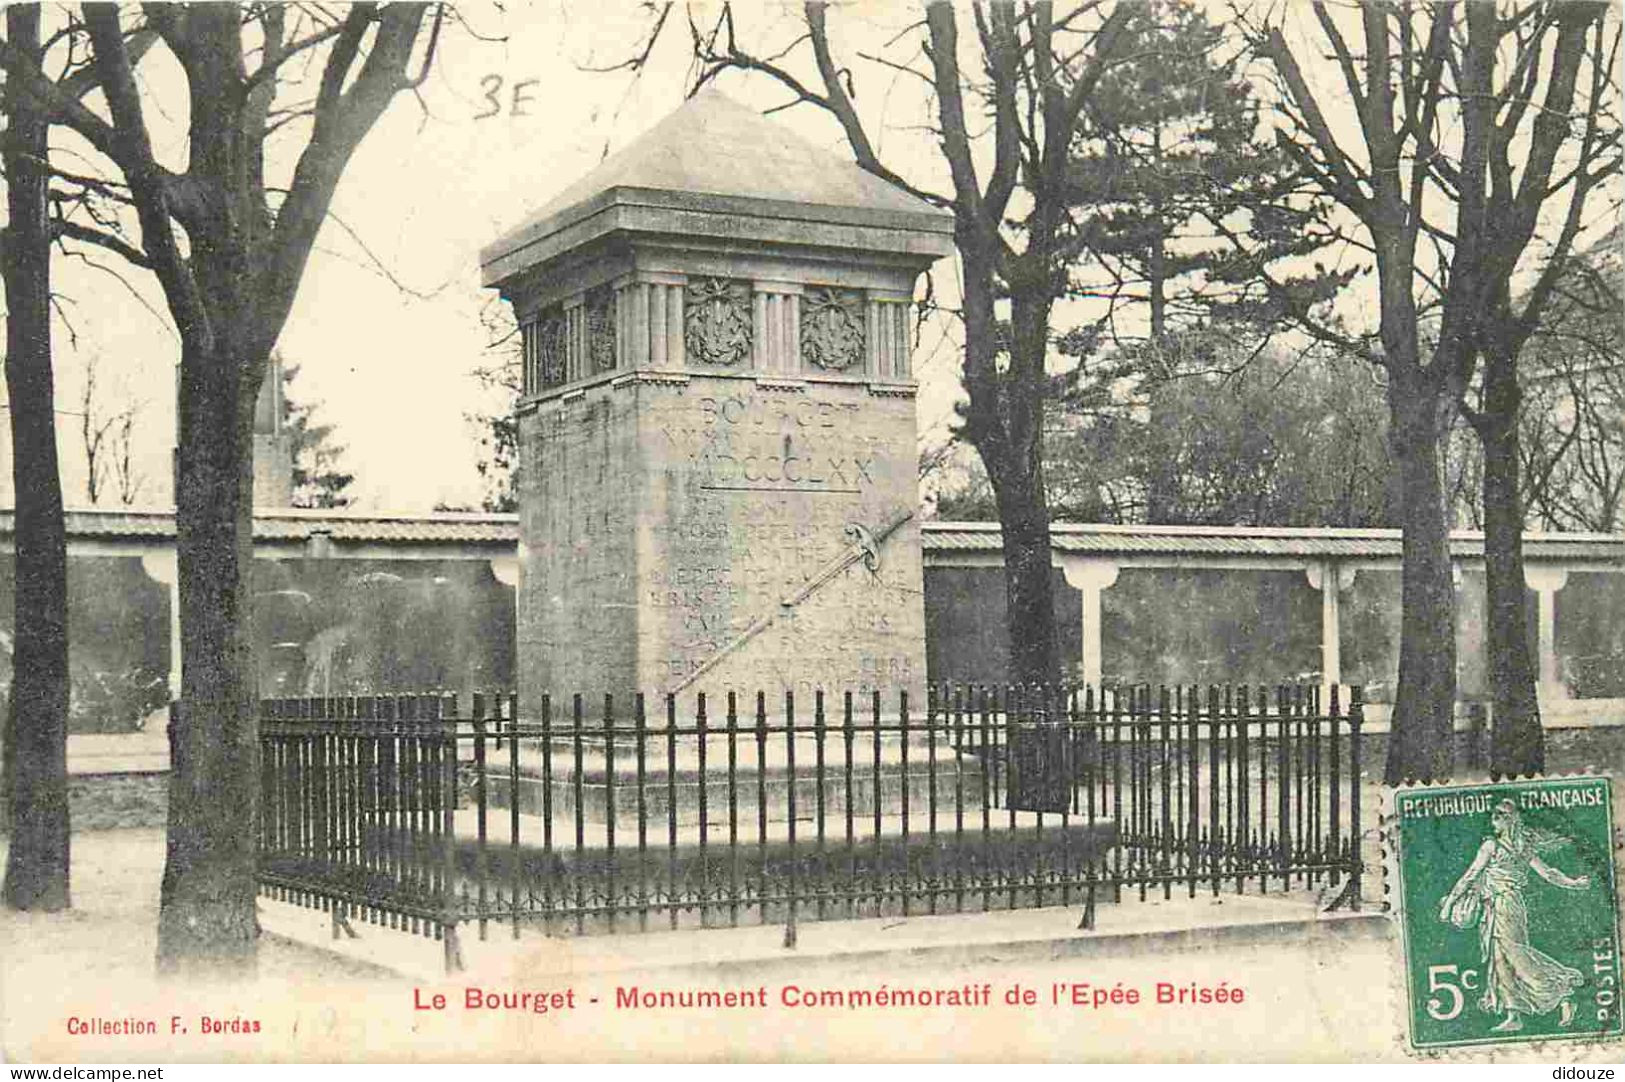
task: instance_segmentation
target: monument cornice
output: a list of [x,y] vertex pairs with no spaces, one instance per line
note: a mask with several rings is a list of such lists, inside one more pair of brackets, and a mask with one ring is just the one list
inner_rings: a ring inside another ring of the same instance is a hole
[[616,186],[508,235],[481,251],[482,284],[495,287],[530,268],[613,235],[667,235],[687,241],[704,237],[723,240],[828,249],[844,253],[891,254],[923,266],[954,251],[952,216],[933,211],[914,211],[796,203],[746,196]]
[[[712,268],[719,257],[740,264],[740,271],[754,278],[792,282],[818,282],[820,266],[884,269],[909,278],[953,250],[952,237],[872,226],[751,215],[749,209],[679,210],[638,205],[612,204],[560,231],[482,262],[482,285],[500,288],[507,297],[517,298],[534,291],[538,282],[566,273],[566,268],[603,259],[607,267],[599,276],[604,281],[641,269],[674,273],[716,273],[695,261],[707,261]],[[749,269],[752,260],[771,260],[772,266]],[[676,258],[660,262],[660,253]]]
[[790,376],[750,370],[639,368],[598,373],[578,382],[553,386],[541,393],[520,397],[515,406],[515,415],[529,414],[542,406],[568,404],[582,400],[589,391],[606,386],[611,390],[634,388],[641,385],[684,386],[695,380],[710,379],[752,384],[760,390],[787,392],[805,392],[809,386],[862,387],[872,396],[912,398],[918,394],[918,382],[803,372]]

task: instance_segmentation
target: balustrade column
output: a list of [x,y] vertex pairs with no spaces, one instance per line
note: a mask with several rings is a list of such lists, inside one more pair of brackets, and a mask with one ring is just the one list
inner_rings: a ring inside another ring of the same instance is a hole
[[573,310],[573,330],[572,339],[574,354],[579,360],[579,367],[584,376],[593,374],[590,347],[590,327],[584,294],[581,302]]
[[1537,592],[1537,645],[1540,694],[1547,699],[1565,699],[1569,698],[1567,686],[1561,681],[1555,642],[1555,596],[1566,584],[1569,571],[1565,568],[1535,567],[1526,565],[1524,573],[1526,587]]
[[642,286],[647,292],[649,309],[648,320],[648,331],[650,344],[649,359],[651,366],[661,368],[668,366],[668,322],[666,316],[666,296],[670,288],[663,283],[653,283]]
[[685,282],[678,281],[667,286],[664,316],[666,324],[667,360],[670,367],[679,368],[686,366],[685,324],[684,319],[684,300]]
[[618,283],[614,286],[614,320],[616,367],[623,370],[635,366],[630,352],[631,338],[629,329],[631,320],[631,307],[629,291],[624,284]]
[[563,363],[565,382],[573,382],[586,376],[585,353],[580,329],[584,322],[583,297],[578,296],[565,303],[564,320],[561,348],[564,354]]
[[753,333],[752,366],[756,371],[766,371],[768,364],[768,359],[770,352],[767,340],[768,314],[768,295],[758,289],[753,295]]
[[[615,369],[622,370],[636,368],[682,368],[686,361],[683,291],[687,280],[685,275],[662,272],[638,271],[614,282]],[[584,314],[583,333],[585,366],[591,369],[591,327]]]
[[1119,567],[1116,563],[1101,559],[1068,560],[1063,561],[1062,567],[1067,583],[1081,592],[1081,679],[1085,684],[1099,688],[1103,675],[1103,637],[1102,591],[1117,582]]
[[650,285],[645,282],[635,282],[629,287],[632,300],[632,340],[630,344],[632,352],[632,366],[637,367],[645,367],[651,363],[651,339],[649,318],[650,302]]
[[179,700],[181,693],[181,674],[182,662],[180,604],[178,586],[178,566],[176,550],[172,547],[165,550],[148,552],[142,555],[141,564],[144,572],[152,581],[166,587],[168,596],[169,663],[168,688],[171,700]]
[[783,296],[775,293],[768,296],[768,352],[766,370],[778,372],[784,367],[783,318]]
[[1351,589],[1358,569],[1334,558],[1309,564],[1305,571],[1310,588],[1320,591],[1322,596],[1321,615],[1321,683],[1327,687],[1342,683],[1341,664],[1341,594]]
[[533,317],[522,321],[520,327],[522,359],[522,387],[525,394],[533,394],[541,389],[540,375],[537,366],[537,323]]
[[787,335],[784,372],[796,372],[802,370],[801,353],[801,322],[800,295],[793,293],[785,296],[785,324]]
[[907,329],[909,305],[913,302],[908,298],[870,295],[866,323],[868,350],[868,369],[872,378],[884,380],[905,380],[911,378],[912,369]]
[[761,372],[792,374],[801,371],[800,301],[801,286],[793,283],[773,282],[756,282],[753,309],[754,367]]

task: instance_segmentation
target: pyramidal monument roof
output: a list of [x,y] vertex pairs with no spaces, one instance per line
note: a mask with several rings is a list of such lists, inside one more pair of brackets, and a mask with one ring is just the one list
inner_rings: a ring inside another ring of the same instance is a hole
[[953,216],[903,191],[715,89],[708,87],[540,208],[480,253],[488,284],[515,270],[515,258],[530,247],[542,245],[525,263],[532,263],[558,246],[543,243],[617,204],[660,205],[731,216],[750,215],[872,226],[950,236]]

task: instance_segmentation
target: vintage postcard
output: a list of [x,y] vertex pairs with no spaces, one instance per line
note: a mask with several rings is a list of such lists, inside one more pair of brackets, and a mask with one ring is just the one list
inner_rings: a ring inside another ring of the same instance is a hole
[[0,822],[0,1058],[17,1064],[601,1061],[1574,1062],[1618,1060],[1625,697],[1625,383],[1621,377],[1620,13],[1607,3],[1381,4],[540,1],[535,3],[8,4],[0,14],[6,399],[0,413]]

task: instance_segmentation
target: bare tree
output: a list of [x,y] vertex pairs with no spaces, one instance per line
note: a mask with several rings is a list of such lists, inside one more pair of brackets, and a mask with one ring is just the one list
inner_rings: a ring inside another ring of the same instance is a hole
[[[141,15],[180,65],[190,106],[184,173],[159,162],[117,4],[96,3],[81,9],[109,120],[60,93],[31,55],[0,48],[8,80],[36,97],[118,169],[139,225],[139,248],[105,230],[95,240],[157,276],[181,343],[177,521],[182,635],[182,703],[170,736],[172,765],[167,853],[160,900],[159,969],[248,968],[254,960],[259,755],[246,572],[251,559],[252,427],[255,398],[334,192],[354,152],[396,95],[421,85],[432,63],[445,9],[422,3],[357,3],[335,14],[320,6],[148,5]],[[278,107],[279,76],[288,61],[325,49],[314,101]],[[284,191],[265,176],[269,137],[307,131]]]
[[[50,230],[46,206],[49,115],[8,79],[3,100],[7,124],[3,149],[9,215],[0,256],[7,306],[6,376],[11,407],[14,489],[16,501],[13,677],[4,734],[5,796],[11,831],[3,889],[5,905],[18,909],[63,909],[69,905],[70,840],[66,761],[66,742],[69,690],[65,527],[56,435],[51,333]],[[6,10],[6,46],[25,56],[38,59],[42,52],[40,7],[15,5]]]
[[[1617,228],[1602,241],[1571,259],[1533,337],[1526,344],[1519,359],[1521,389],[1519,443],[1525,529],[1615,532],[1625,521],[1625,371],[1620,355],[1625,339],[1625,307],[1620,290],[1619,233]],[[1484,521],[1482,499],[1483,443],[1465,420],[1450,441],[1450,501],[1459,523],[1482,530]]]
[[[1349,12],[1318,1],[1310,7],[1343,96],[1357,117],[1356,144],[1342,138],[1279,23],[1258,30],[1259,47],[1281,80],[1282,144],[1327,195],[1338,201],[1361,225],[1359,244],[1375,259],[1380,316],[1379,345],[1367,353],[1387,370],[1392,442],[1401,478],[1403,553],[1400,673],[1386,773],[1389,782],[1449,775],[1456,661],[1451,578],[1438,447],[1484,358],[1484,404],[1468,414],[1486,442],[1485,490],[1489,556],[1492,684],[1495,696],[1494,767],[1507,773],[1539,768],[1542,742],[1524,629],[1515,423],[1515,357],[1549,297],[1550,285],[1537,285],[1520,311],[1510,301],[1513,277],[1533,269],[1544,278],[1564,261],[1580,226],[1585,195],[1617,166],[1617,133],[1604,135],[1595,120],[1615,60],[1605,4],[1586,2],[1472,3],[1369,3]],[[1549,207],[1568,204],[1554,238],[1532,245]],[[1582,71],[1590,69],[1585,96],[1576,95]],[[1357,347],[1328,327],[1319,332]]]
[[518,443],[518,427],[512,410],[520,395],[522,379],[521,336],[510,306],[493,298],[481,307],[480,319],[487,336],[485,351],[491,358],[490,362],[475,368],[471,373],[483,392],[499,396],[500,410],[478,410],[465,413],[464,419],[473,432],[477,445],[476,469],[480,475],[483,489],[480,509],[493,512],[511,512],[517,509],[520,459]]
[[[12,425],[15,514],[15,559],[13,679],[4,722],[0,789],[12,828],[3,889],[5,904],[18,909],[59,909],[69,905],[70,833],[66,762],[69,690],[65,527],[56,434],[52,339],[51,246],[63,246],[73,230],[51,214],[49,130],[54,112],[9,78],[1,102],[7,124],[0,155],[7,181],[8,218],[0,253],[8,310],[6,368]],[[73,43],[82,29],[76,22],[44,39],[40,6],[13,5],[6,11],[6,34],[0,49],[40,66],[53,42]],[[71,58],[51,89],[64,100],[75,102],[96,88],[95,72]],[[131,55],[139,58],[152,44],[152,34],[138,28],[126,43]]]
[[[1518,358],[1534,333],[1569,260],[1591,193],[1620,172],[1620,132],[1613,72],[1618,61],[1619,29],[1608,25],[1606,4],[1566,2],[1513,8],[1505,20],[1495,8],[1468,12],[1463,85],[1464,144],[1470,153],[1460,183],[1479,187],[1469,201],[1481,204],[1477,224],[1484,234],[1476,270],[1482,314],[1463,330],[1472,337],[1484,367],[1476,403],[1464,398],[1462,409],[1484,448],[1483,484],[1490,681],[1493,703],[1490,764],[1493,772],[1514,775],[1544,770],[1544,743],[1527,629],[1527,607],[1521,543],[1524,524],[1520,430],[1523,391]],[[1537,234],[1542,209],[1550,202],[1563,208],[1553,236],[1538,254],[1544,261],[1532,287],[1515,300],[1513,278]],[[1519,68],[1537,69],[1550,50],[1551,59],[1545,87]],[[1513,61],[1504,81],[1497,83],[1493,59],[1506,54]],[[1514,186],[1511,160],[1522,150],[1521,174]],[[1535,119],[1525,131],[1521,119],[1533,109]],[[1560,173],[1560,157],[1567,145],[1571,155]]]
[[141,494],[146,482],[146,475],[137,468],[133,457],[135,420],[141,406],[137,404],[122,411],[112,433],[112,447],[113,457],[110,463],[119,502],[126,506],[134,504]]
[[103,405],[100,382],[101,357],[92,353],[86,360],[79,415],[81,442],[86,462],[85,495],[90,505],[99,505],[108,480],[112,479],[121,502],[126,505],[133,503],[143,480],[133,472],[132,451],[135,418],[140,408],[139,403],[125,402],[109,411]]
[[1538,330],[1525,349],[1521,364],[1524,391],[1520,442],[1528,495],[1526,518],[1540,528],[1615,531],[1625,525],[1625,363],[1621,360],[1625,339],[1625,302],[1622,298],[1620,232],[1617,227],[1603,241],[1569,263]]

